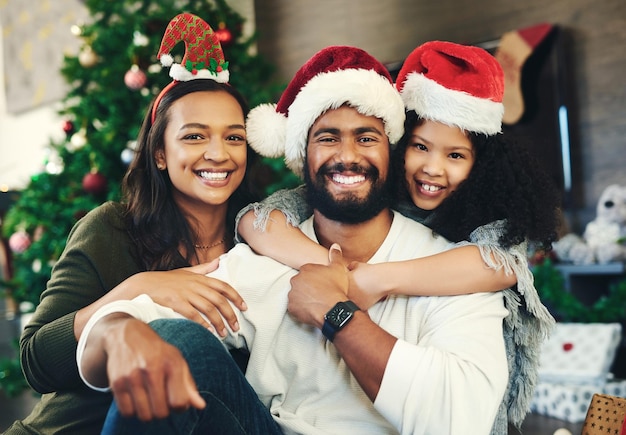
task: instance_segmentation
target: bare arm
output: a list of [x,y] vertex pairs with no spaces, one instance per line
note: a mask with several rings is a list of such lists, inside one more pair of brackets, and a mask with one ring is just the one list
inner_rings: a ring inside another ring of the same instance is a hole
[[507,274],[503,268],[496,270],[487,266],[476,246],[467,245],[426,257],[410,260],[375,264],[351,263],[352,277],[349,295],[360,307],[367,308],[386,295],[395,294],[422,296],[437,296],[456,295],[482,292],[499,291],[513,286],[518,281],[514,273]]
[[[325,314],[338,302],[348,300],[346,293],[349,283],[347,268],[339,248],[331,247],[329,254],[330,258],[330,265],[307,264],[303,266],[299,274],[294,276],[291,280],[292,289],[289,293],[288,311],[296,320],[322,329]],[[391,352],[397,339],[374,323],[364,311],[358,311],[354,316],[350,323],[337,334],[333,343],[369,398],[374,401],[378,393]]]
[[238,231],[255,252],[265,255],[293,268],[298,269],[305,263],[326,264],[328,261],[328,251],[322,246],[316,243],[305,235],[297,228],[288,223],[283,213],[274,209],[270,214],[265,231],[252,228],[255,217],[253,211],[248,211],[240,220]]

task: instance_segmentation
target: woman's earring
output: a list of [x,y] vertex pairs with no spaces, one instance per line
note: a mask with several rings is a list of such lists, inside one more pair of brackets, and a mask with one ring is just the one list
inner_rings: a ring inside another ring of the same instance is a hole
[[157,163],[157,167],[159,170],[163,170],[165,169],[165,165],[162,163]]

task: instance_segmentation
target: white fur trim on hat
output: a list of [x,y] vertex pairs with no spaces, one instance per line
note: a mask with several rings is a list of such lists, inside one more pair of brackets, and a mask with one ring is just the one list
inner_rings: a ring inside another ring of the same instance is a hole
[[173,58],[169,53],[165,53],[161,55],[160,60],[162,66],[166,67],[170,67],[173,63]]
[[328,110],[337,108],[347,103],[360,113],[367,116],[374,116],[382,120],[391,145],[395,145],[402,136],[404,131],[405,109],[399,94],[388,80],[373,70],[357,69],[347,69],[337,71],[320,73],[314,77],[302,88],[289,108],[289,113],[286,124],[285,161],[288,167],[297,175],[302,177],[305,154],[309,130],[319,116]]
[[229,79],[229,70],[225,69],[216,74],[212,72],[207,69],[197,70],[196,74],[193,74],[180,64],[173,64],[170,69],[169,75],[175,80],[180,81],[187,81],[197,79],[211,79],[216,81],[220,83],[228,83]]
[[502,103],[483,98],[479,98],[462,91],[453,90],[445,87],[419,73],[408,74],[401,93],[402,98],[408,110],[413,110],[422,118],[439,122],[459,128],[463,130],[491,135],[501,132],[501,121],[504,111],[504,107]]
[[285,138],[287,119],[284,115],[276,111],[276,104],[261,104],[251,110],[248,116],[246,124],[246,130],[248,142],[253,149],[262,156],[274,158],[283,156],[285,152]]

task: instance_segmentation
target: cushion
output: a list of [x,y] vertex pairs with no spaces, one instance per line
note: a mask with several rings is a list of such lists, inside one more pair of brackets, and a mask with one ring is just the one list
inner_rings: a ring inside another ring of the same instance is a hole
[[549,339],[544,342],[541,352],[539,372],[540,381],[555,383],[603,385],[611,377],[609,370],[615,358],[616,352],[621,340],[621,325],[617,323],[557,323],[556,327]]

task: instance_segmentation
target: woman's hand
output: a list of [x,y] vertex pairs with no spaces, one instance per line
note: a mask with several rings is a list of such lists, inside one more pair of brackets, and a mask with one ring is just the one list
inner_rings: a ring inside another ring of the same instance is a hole
[[237,331],[239,327],[236,314],[228,302],[229,300],[237,307],[242,310],[246,310],[247,306],[238,292],[225,282],[206,276],[206,274],[216,269],[218,264],[218,259],[209,263],[205,263],[190,267],[165,271],[139,273],[127,279],[127,286],[132,286],[133,297],[143,294],[149,295],[156,303],[170,308],[189,319],[217,332],[221,336],[226,336],[224,318],[232,330]]
[[366,310],[376,303],[380,300],[385,298],[387,294],[384,288],[385,275],[382,269],[383,264],[370,264],[353,261],[348,265],[350,282],[348,293],[348,297],[362,310]]
[[225,320],[233,331],[237,331],[239,327],[236,315],[228,300],[241,310],[246,310],[247,306],[240,295],[228,284],[215,278],[207,277],[206,274],[216,269],[218,264],[218,259],[211,262],[185,268],[176,269],[168,271],[151,271],[138,273],[128,278],[98,300],[77,312],[74,321],[74,330],[76,339],[78,340],[87,321],[96,310],[108,303],[118,300],[130,300],[142,294],[148,294],[156,303],[170,308],[187,318],[200,324],[207,328],[217,332],[221,336],[226,336]]

